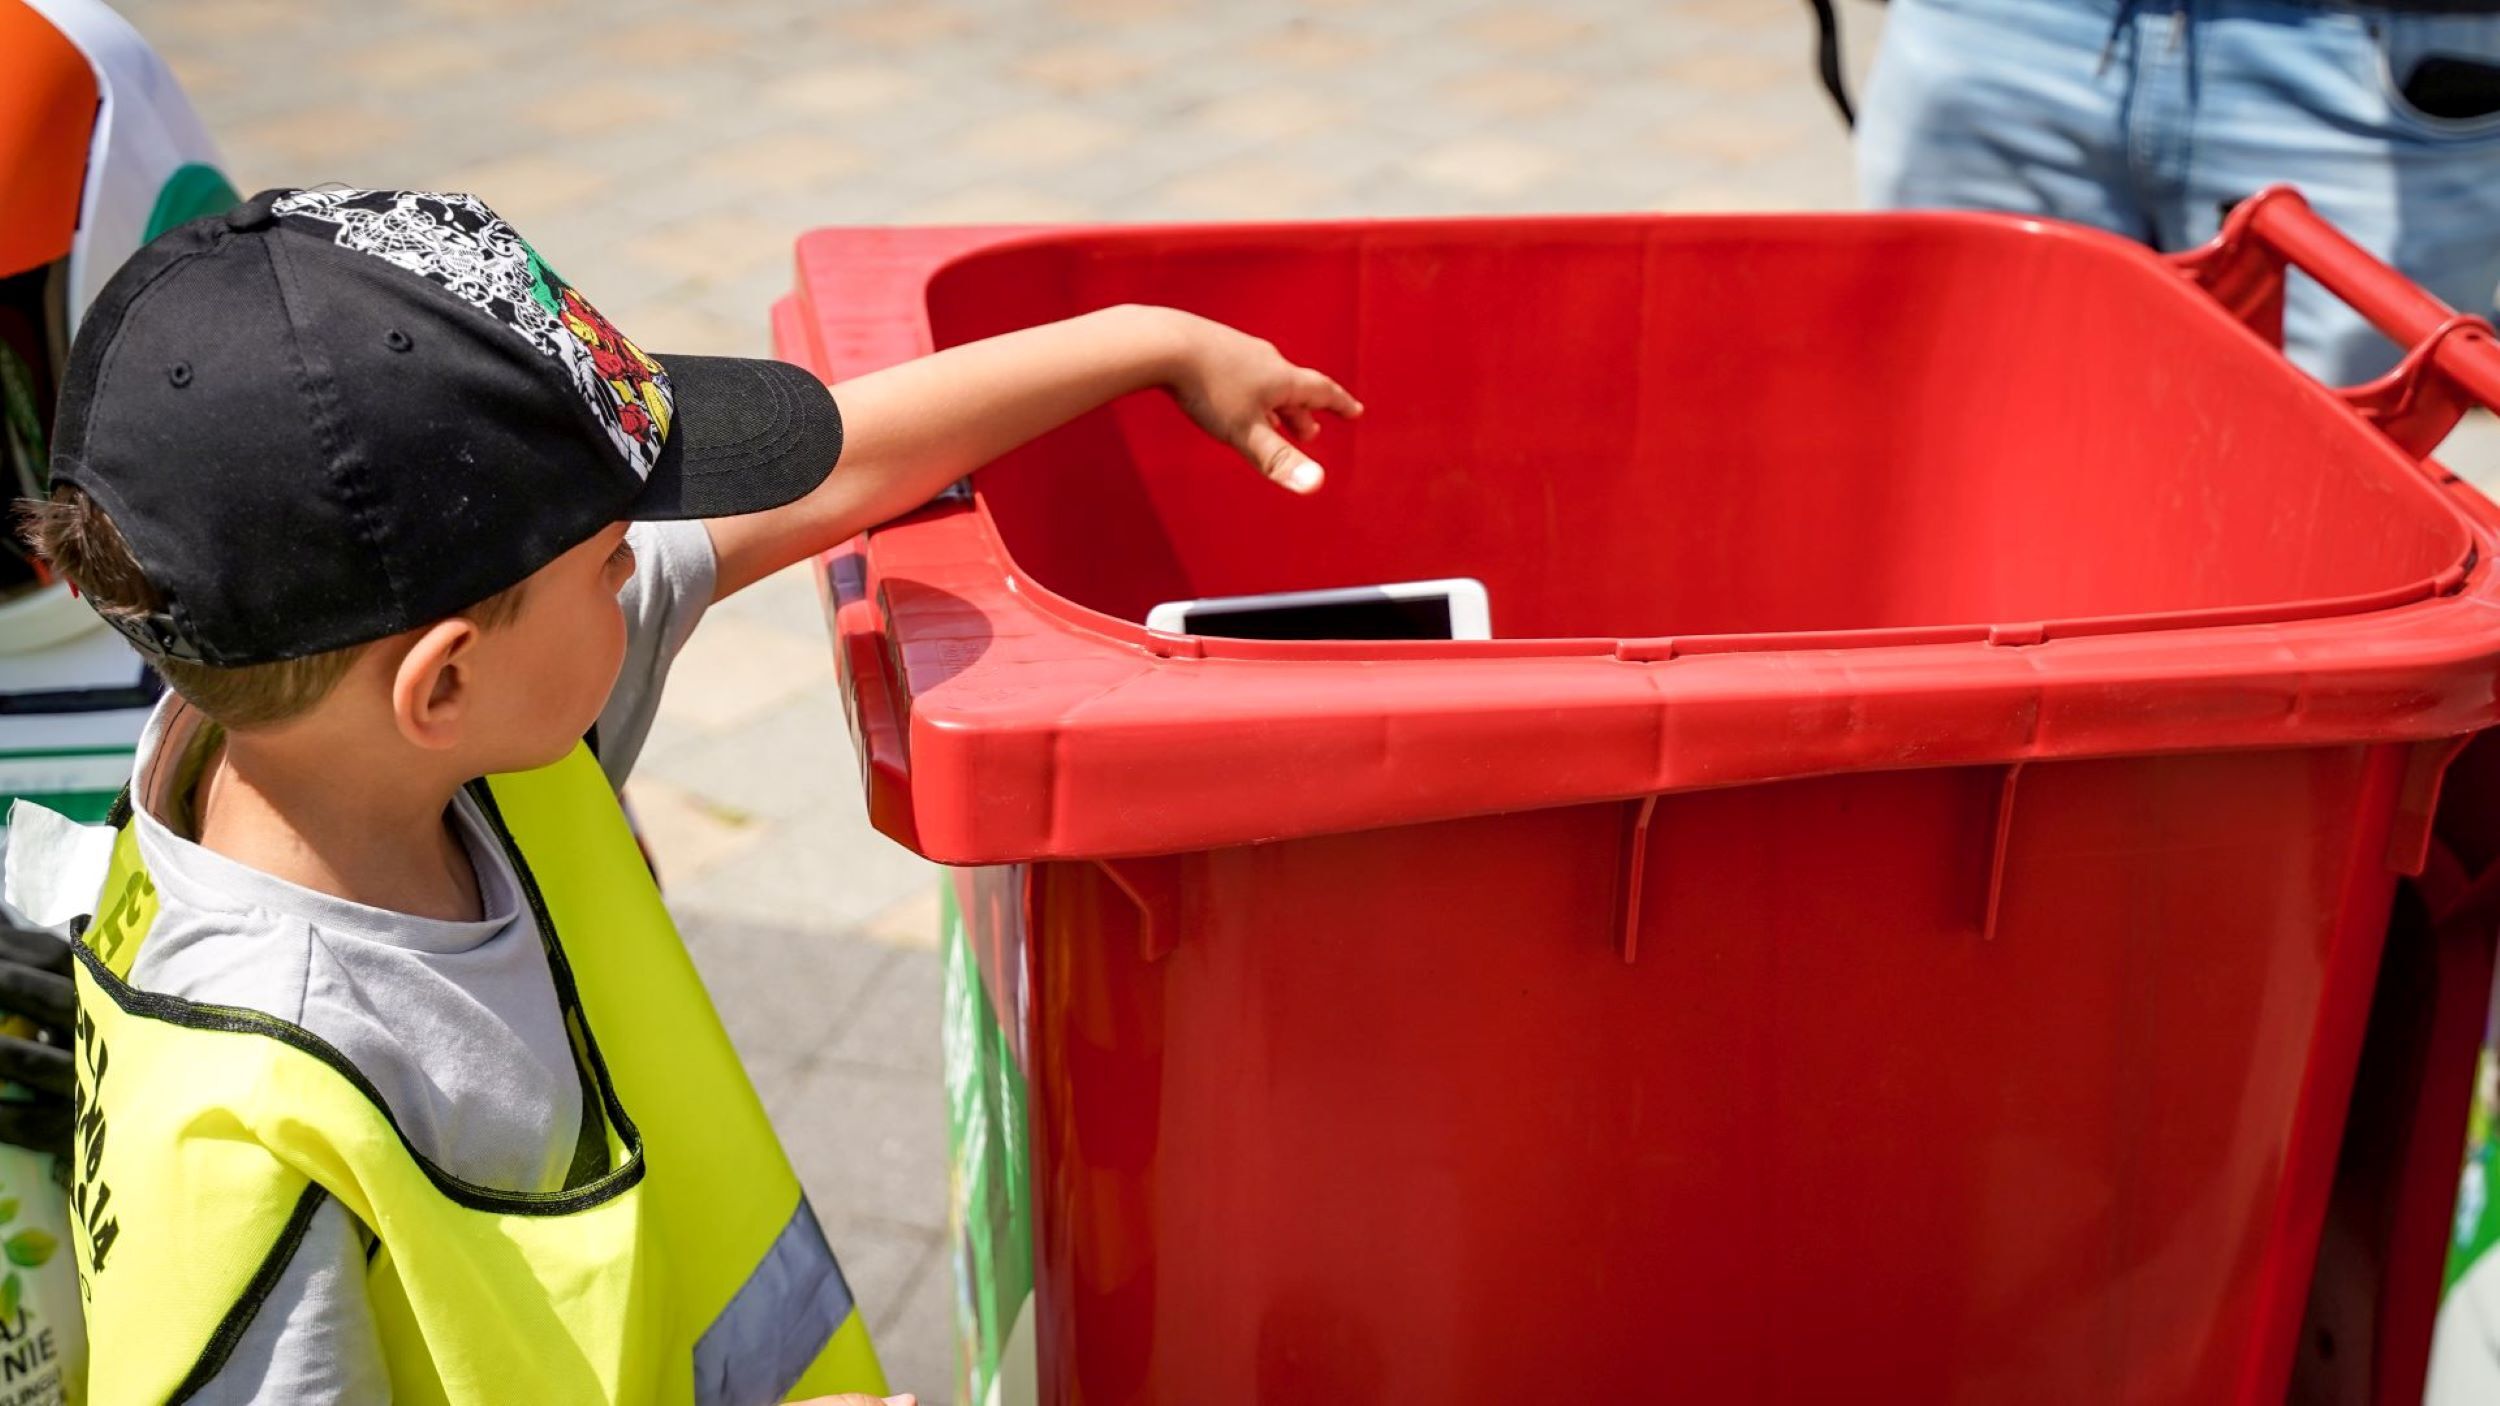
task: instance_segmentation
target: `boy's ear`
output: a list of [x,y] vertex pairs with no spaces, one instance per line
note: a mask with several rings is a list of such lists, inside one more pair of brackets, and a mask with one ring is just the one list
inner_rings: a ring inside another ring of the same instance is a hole
[[472,691],[468,671],[480,631],[474,622],[454,616],[419,631],[399,661],[392,682],[391,697],[394,720],[401,734],[413,744],[430,750],[444,750],[456,745]]

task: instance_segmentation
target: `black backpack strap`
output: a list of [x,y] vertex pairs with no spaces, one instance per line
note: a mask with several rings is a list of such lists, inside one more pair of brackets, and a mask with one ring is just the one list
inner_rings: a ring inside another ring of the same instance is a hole
[[1855,108],[1848,93],[1842,55],[1840,27],[1833,0],[1810,0],[1817,26],[1816,57],[1819,76],[1824,89],[1848,126],[1855,129]]

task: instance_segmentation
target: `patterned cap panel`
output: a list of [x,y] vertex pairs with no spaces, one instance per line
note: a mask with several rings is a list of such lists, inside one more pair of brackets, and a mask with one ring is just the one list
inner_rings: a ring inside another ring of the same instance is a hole
[[637,476],[648,478],[668,432],[674,406],[666,372],[554,272],[519,234],[476,197],[454,193],[328,189],[297,191],[275,201],[272,212],[300,228],[317,229],[339,247],[367,254],[435,283],[496,320],[559,365]]

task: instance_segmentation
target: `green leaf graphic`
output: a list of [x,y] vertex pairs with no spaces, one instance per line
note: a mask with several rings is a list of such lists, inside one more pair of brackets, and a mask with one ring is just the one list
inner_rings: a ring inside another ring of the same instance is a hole
[[0,1198],[0,1223],[4,1223],[14,1219],[18,1214],[20,1203],[16,1198],[12,1197]]
[[10,1271],[4,1278],[0,1278],[0,1321],[14,1321],[18,1313],[22,1296],[22,1280],[15,1271]]
[[48,1261],[58,1247],[54,1237],[38,1229],[29,1228],[9,1237],[0,1246],[11,1264],[27,1268],[40,1267]]

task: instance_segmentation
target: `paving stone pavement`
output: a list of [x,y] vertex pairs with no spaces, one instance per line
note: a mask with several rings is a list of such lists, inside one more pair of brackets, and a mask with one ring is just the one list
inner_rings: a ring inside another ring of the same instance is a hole
[[[330,182],[468,189],[484,196],[643,344],[663,352],[762,354],[768,304],[788,287],[792,238],[822,224],[1341,216],[1492,211],[1842,207],[1852,200],[1845,135],[1812,82],[1806,7],[1783,0],[714,0],[701,6],[660,0],[122,0],[189,89],[242,187]],[[791,571],[721,605],[680,662],[632,793],[686,934],[853,1278],[897,1385],[943,1403],[952,1384],[933,870],[868,828],[812,583]],[[1879,11],[1847,7],[1863,39]]]

